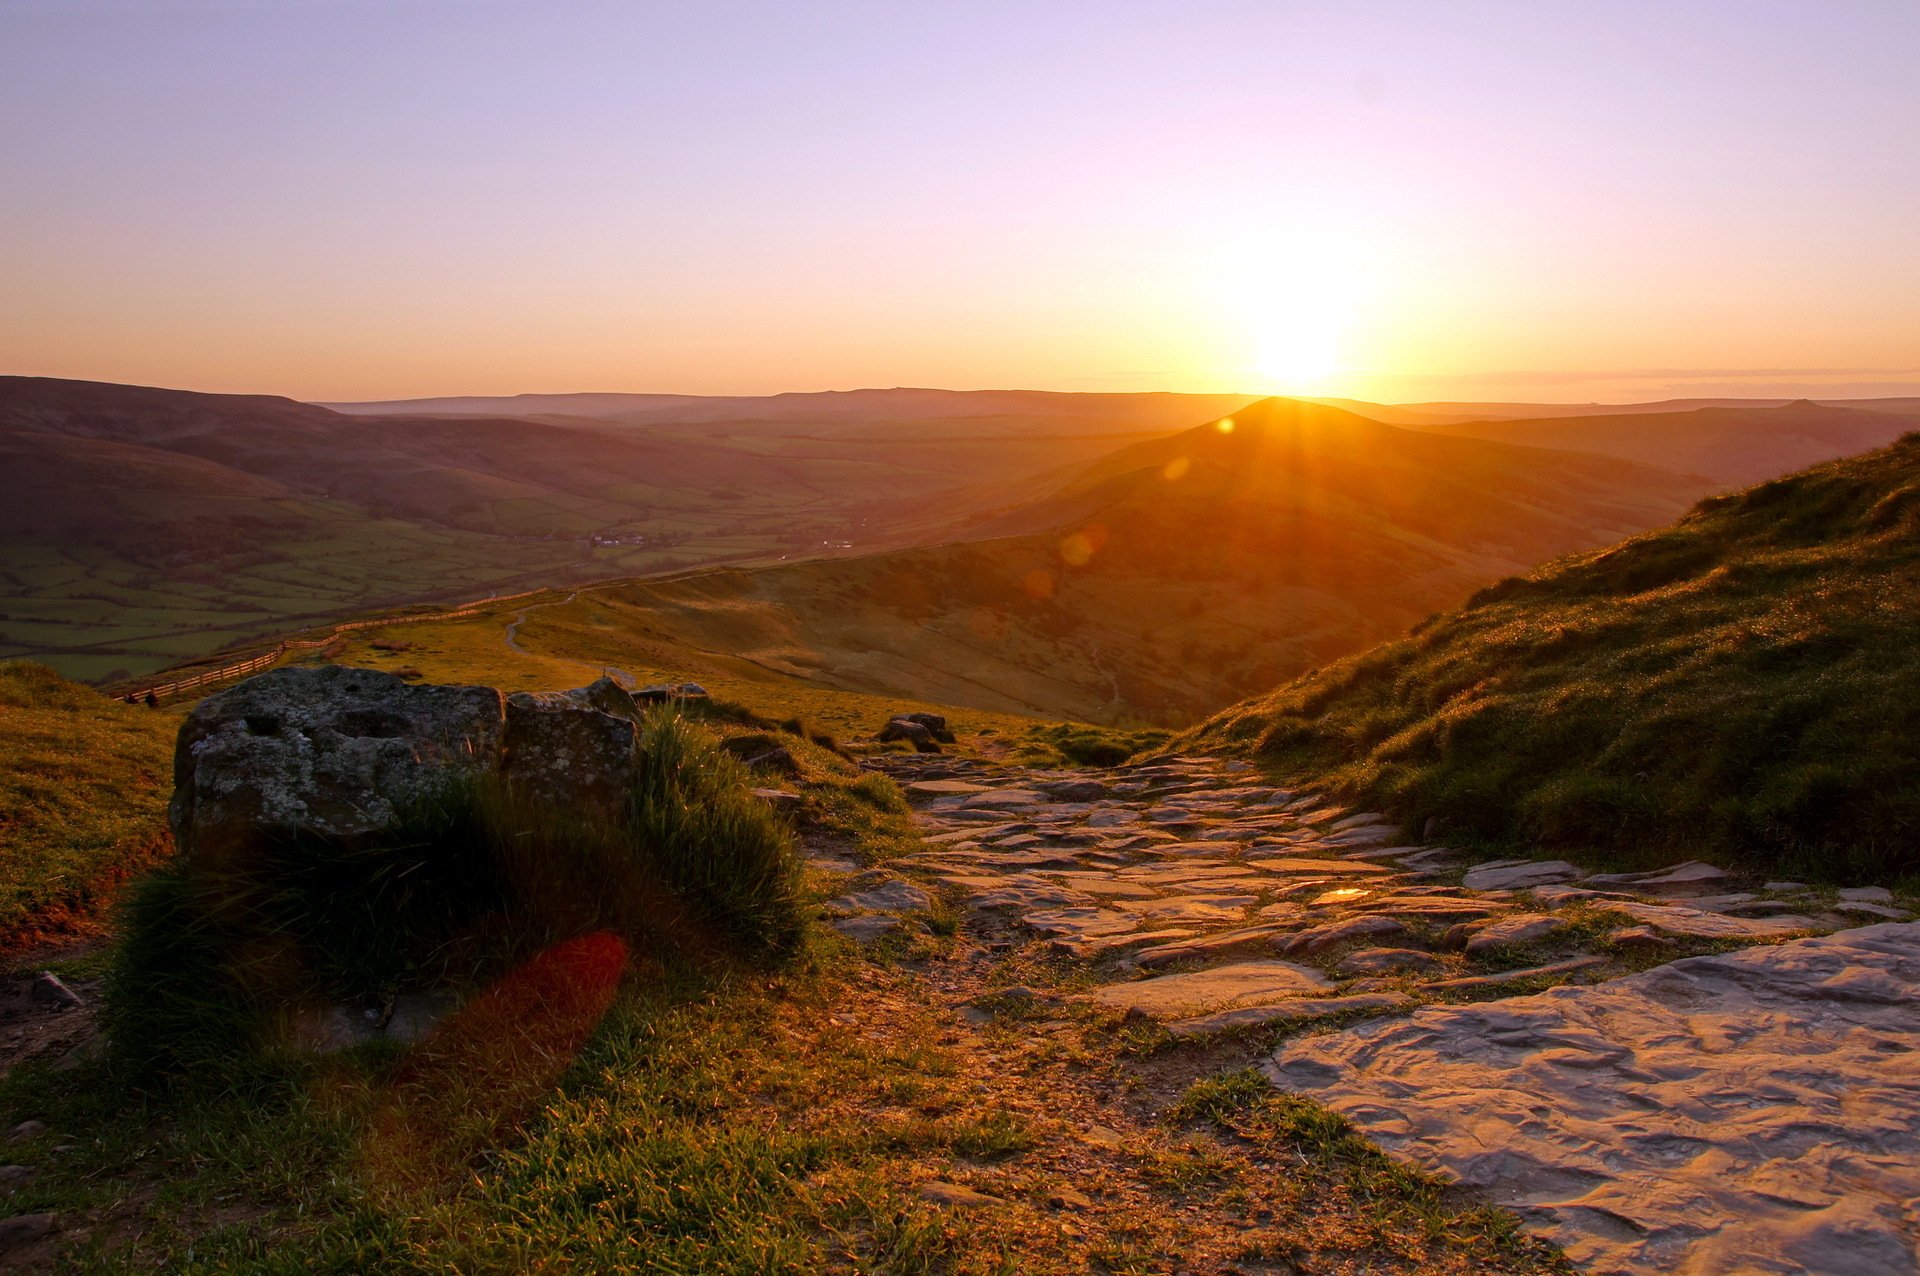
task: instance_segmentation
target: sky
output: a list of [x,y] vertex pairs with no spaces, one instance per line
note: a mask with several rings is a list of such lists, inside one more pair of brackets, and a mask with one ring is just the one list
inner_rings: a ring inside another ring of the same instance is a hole
[[328,400],[560,391],[755,393],[897,385],[1325,394],[1377,399],[1624,401],[1684,396],[1920,394],[1920,4],[1912,0],[1439,0],[762,3],[551,0],[0,0],[0,371]]

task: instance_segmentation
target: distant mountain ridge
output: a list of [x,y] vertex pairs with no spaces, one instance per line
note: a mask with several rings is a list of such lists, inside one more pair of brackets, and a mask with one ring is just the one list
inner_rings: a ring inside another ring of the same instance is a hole
[[[768,672],[847,690],[909,693],[953,704],[1094,720],[1181,723],[1288,675],[1394,635],[1435,609],[1456,604],[1482,584],[1570,551],[1606,543],[1669,519],[1700,493],[1701,482],[1609,458],[1429,435],[1295,400],[1261,400],[1218,422],[1126,447],[1082,468],[1047,495],[975,521],[954,544],[597,589],[592,607],[617,618],[616,631],[733,655]],[[603,658],[618,664],[621,638],[608,636]]]

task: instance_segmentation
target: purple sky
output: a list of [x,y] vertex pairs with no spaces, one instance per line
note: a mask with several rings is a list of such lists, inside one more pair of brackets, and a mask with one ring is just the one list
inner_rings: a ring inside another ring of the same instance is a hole
[[1526,0],[1522,2],[670,4],[512,0],[0,0],[0,371],[334,398],[569,390],[744,392],[902,384],[1090,389],[1294,390],[1385,398],[1629,399],[1687,393],[1920,393],[1920,6],[1912,0]]

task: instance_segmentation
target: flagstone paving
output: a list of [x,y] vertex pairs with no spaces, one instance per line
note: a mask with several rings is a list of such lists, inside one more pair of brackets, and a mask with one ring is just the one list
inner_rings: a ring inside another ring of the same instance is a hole
[[[1040,950],[1077,966],[1080,1004],[1162,1023],[1174,1040],[1203,1042],[1227,1033],[1309,1031],[1286,1038],[1270,1077],[1315,1098],[1315,1077],[1343,1077],[1347,1095],[1364,1091],[1347,1074],[1286,1064],[1295,1046],[1339,1059],[1339,1041],[1437,1041],[1427,1029],[1403,1035],[1398,1027],[1457,1009],[1499,1024],[1501,1004],[1575,1006],[1663,959],[1805,938],[1910,916],[1882,889],[1822,893],[1794,882],[1744,882],[1709,864],[1685,863],[1651,873],[1590,874],[1567,861],[1512,859],[1472,865],[1450,849],[1413,843],[1387,819],[1263,782],[1246,763],[1198,757],[1165,758],[1109,770],[1035,771],[934,754],[873,760],[902,784],[926,838],[926,849],[862,875],[833,907],[839,927],[863,939],[892,933],[918,906],[916,885],[940,893],[961,917],[964,934],[995,952]],[[1438,1094],[1432,1115],[1394,1145],[1433,1167],[1458,1171],[1456,1150],[1485,1123]],[[1847,1214],[1844,1226],[1873,1230],[1858,1252],[1883,1255],[1904,1244],[1909,1269],[1920,1270],[1920,1220],[1878,1208]],[[1920,1055],[1897,1041],[1876,1051],[1856,1041],[1836,1056],[1862,1085],[1905,1073],[1907,1089],[1920,1092]],[[1577,1230],[1584,1262],[1628,1262],[1642,1232],[1614,1200],[1615,1221]],[[1709,1219],[1661,1232],[1660,1260],[1689,1271],[1689,1236],[1721,1237],[1701,1254],[1747,1253],[1725,1237],[1739,1232],[1739,1220]],[[1582,1151],[1606,1161],[1621,1183],[1670,1161],[1670,1139]],[[1713,1163],[1738,1179],[1744,1165],[1777,1155],[1755,1138],[1717,1145]],[[1390,1112],[1426,1103],[1418,1060],[1400,1062]],[[1603,1123],[1609,1101],[1634,1114],[1639,1097],[1588,1090],[1580,1096],[1585,1119]],[[1516,1159],[1547,1193],[1561,1144]],[[1870,1158],[1834,1159],[1858,1180]],[[1902,1101],[1887,1108],[1911,1127],[1916,1106]],[[1770,953],[1748,949],[1738,959],[1764,970]],[[1494,1183],[1500,1176],[1477,1162],[1472,1181]],[[1864,1181],[1855,1193],[1896,1189]],[[1434,1082],[1457,1093],[1463,1079]],[[1517,1107],[1511,1130],[1528,1128]]]

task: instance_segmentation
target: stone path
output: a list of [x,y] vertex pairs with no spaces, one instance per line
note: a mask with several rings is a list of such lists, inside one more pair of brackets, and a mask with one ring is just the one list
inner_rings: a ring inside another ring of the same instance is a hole
[[[1790,1143],[1831,1141],[1833,1115],[1796,1110],[1802,1125],[1744,1132],[1701,1156],[1680,1135],[1634,1138],[1609,1112],[1643,1116],[1649,1102],[1606,1070],[1655,1042],[1625,1042],[1593,1054],[1606,1068],[1570,1056],[1551,1024],[1575,1025],[1585,999],[1644,997],[1676,964],[1637,974],[1666,959],[1737,944],[1766,944],[1909,916],[1881,891],[1819,893],[1792,882],[1746,883],[1698,862],[1652,873],[1588,875],[1565,861],[1507,860],[1469,866],[1447,849],[1407,843],[1385,817],[1342,809],[1265,782],[1245,763],[1185,756],[1103,771],[1027,771],[931,754],[876,759],[914,802],[928,849],[860,876],[833,908],[844,931],[865,942],[903,926],[939,892],[962,910],[968,935],[1003,953],[1043,945],[1085,973],[1074,996],[1091,1007],[1160,1023],[1176,1040],[1313,1026],[1320,1035],[1290,1037],[1268,1070],[1275,1082],[1348,1111],[1362,1131],[1500,1195],[1500,1165],[1528,1187],[1502,1201],[1576,1200],[1598,1162],[1617,1184],[1662,1181],[1680,1159],[1704,1174],[1772,1183],[1764,1169]],[[1646,1270],[1632,1248],[1658,1232],[1663,1269],[1725,1271],[1723,1239],[1744,1234],[1744,1219],[1699,1216],[1678,1230],[1653,1216],[1677,1198],[1648,1198],[1649,1222],[1615,1199],[1586,1211],[1584,1231],[1545,1206],[1531,1217],[1600,1270]],[[1482,1034],[1512,1021],[1523,1058],[1543,1050],[1586,1081],[1584,1127],[1623,1130],[1614,1144],[1546,1134],[1564,1105],[1556,1095],[1528,1105],[1532,1076],[1504,1075],[1511,1058],[1461,1056],[1456,1067],[1485,1072],[1476,1083],[1419,1067],[1449,1049],[1435,1018],[1452,1015]],[[1905,1075],[1908,1090],[1920,1086],[1920,1055],[1892,1036],[1859,1046],[1857,1066],[1830,1051],[1835,1084]],[[1866,1254],[1902,1245],[1911,1271],[1920,1218],[1876,1203],[1844,1217]],[[1848,1174],[1852,1195],[1903,1190],[1874,1178],[1874,1156],[1830,1158],[1813,1176],[1831,1185]],[[1702,1071],[1742,1033],[1733,1024],[1674,1039],[1663,1066],[1698,1053]],[[1377,1080],[1339,1053],[1388,1040],[1404,1073]],[[1794,966],[1778,946],[1703,960],[1755,971]],[[1474,1102],[1446,1100],[1518,1085],[1496,1128]],[[1902,1099],[1875,1110],[1898,1138],[1915,1134],[1915,1108]],[[1838,1259],[1825,1268],[1794,1249],[1796,1265],[1752,1270],[1867,1271]],[[1496,1139],[1492,1161],[1461,1157],[1462,1140]],[[1814,1189],[1798,1181],[1780,1210],[1808,1210]],[[1753,1249],[1789,1253],[1788,1239],[1754,1232]],[[1810,1031],[1848,1036],[1838,1020],[1807,1018]],[[1660,1036],[1653,1012],[1622,1020]],[[1523,1152],[1519,1131],[1539,1136]]]

